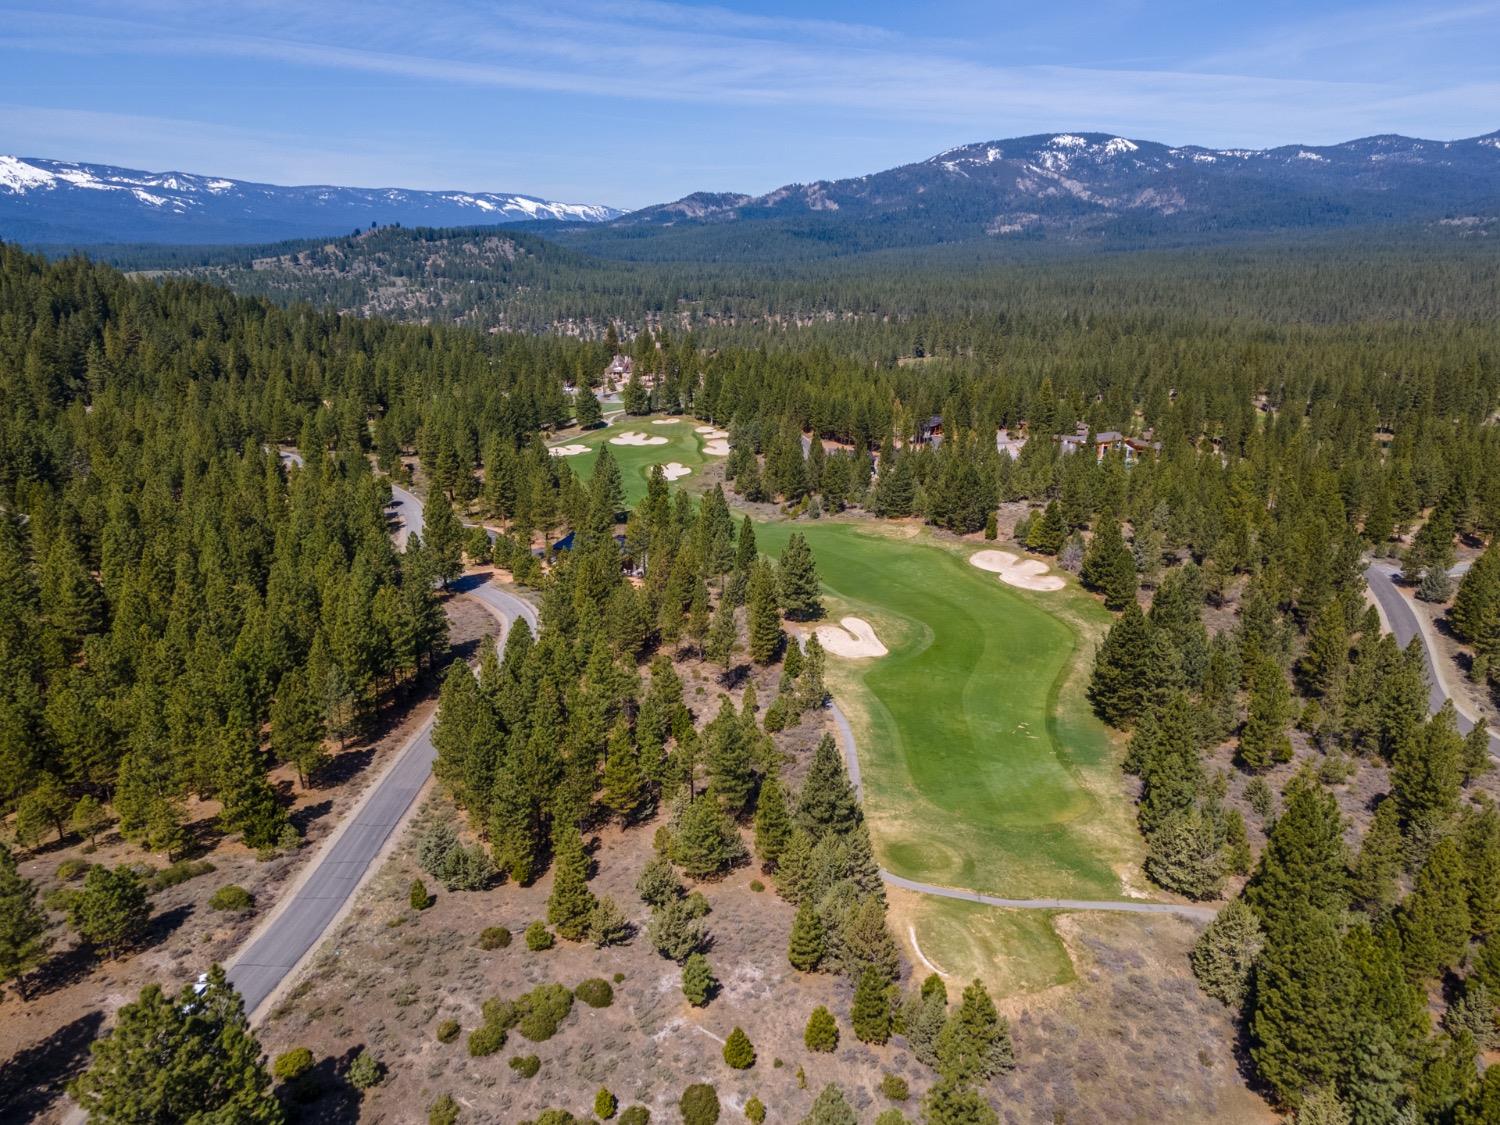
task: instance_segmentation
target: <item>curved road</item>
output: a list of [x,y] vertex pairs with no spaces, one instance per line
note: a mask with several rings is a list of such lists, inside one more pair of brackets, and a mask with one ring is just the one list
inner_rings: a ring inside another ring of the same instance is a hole
[[[1439,662],[1443,658],[1437,653],[1435,640],[1411,601],[1394,583],[1400,572],[1388,563],[1373,563],[1364,571],[1367,584],[1387,625],[1403,650],[1414,637],[1420,637],[1429,686],[1429,709],[1435,714],[1450,697]],[[1452,700],[1458,713],[1457,722],[1461,733],[1468,734],[1475,725],[1474,718],[1457,698]],[[1489,733],[1489,745],[1491,756],[1500,759],[1500,732]],[[1449,572],[1454,577],[1461,576],[1469,567],[1469,563],[1460,563]]]
[[[436,754],[431,738],[435,713],[414,733],[305,870],[228,966],[228,977],[242,995],[247,1013],[254,1015],[283,982],[289,979],[342,915],[407,816],[430,777]],[[454,583],[453,591],[474,598],[504,622],[500,644],[517,618],[525,620],[534,631],[538,626],[536,610],[528,603],[490,583],[484,575],[468,575]],[[407,532],[422,527],[422,504],[411,492],[392,486],[394,515],[401,525],[396,537],[402,543]],[[302,463],[295,451],[282,451],[283,459],[295,464]]]
[[[880,876],[885,883],[903,889],[929,895],[1011,909],[1118,912],[1138,914],[1176,914],[1202,921],[1211,921],[1218,912],[1218,906],[1134,901],[1047,899],[1008,899],[982,894],[975,891],[915,881],[880,868]],[[840,736],[847,771],[857,794],[862,796],[862,779],[856,744],[850,724],[838,704],[830,699],[829,707]]]

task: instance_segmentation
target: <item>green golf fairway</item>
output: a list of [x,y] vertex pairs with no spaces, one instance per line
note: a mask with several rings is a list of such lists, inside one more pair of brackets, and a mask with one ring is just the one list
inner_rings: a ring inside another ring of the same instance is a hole
[[1139,847],[1118,777],[1112,743],[1085,703],[1086,657],[1109,615],[1073,585],[1055,593],[1016,590],[966,562],[978,545],[939,542],[906,526],[806,521],[758,525],[758,546],[777,555],[794,529],[803,532],[813,549],[833,622],[846,613],[867,619],[891,652],[883,658],[854,661],[829,657],[829,684],[855,727],[875,845],[882,866],[908,878],[1017,898],[1123,898],[1121,874],[1137,867]]
[[655,465],[676,462],[692,470],[690,474],[677,480],[674,485],[692,490],[704,464],[720,458],[707,457],[701,452],[706,438],[694,431],[702,423],[688,416],[681,416],[680,420],[671,424],[655,425],[652,417],[621,417],[604,428],[549,442],[550,446],[587,445],[589,452],[563,458],[580,478],[586,479],[591,475],[601,446],[628,432],[667,439],[666,444],[643,446],[609,444],[609,450],[620,467],[627,505],[633,505],[645,495],[651,470]]

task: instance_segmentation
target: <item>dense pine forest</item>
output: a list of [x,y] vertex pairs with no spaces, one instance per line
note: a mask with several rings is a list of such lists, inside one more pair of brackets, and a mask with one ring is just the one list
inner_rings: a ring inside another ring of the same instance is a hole
[[[940,982],[908,990],[866,824],[832,738],[797,763],[777,735],[825,701],[821,647],[790,643],[786,625],[820,614],[816,563],[797,535],[777,564],[760,557],[746,510],[792,517],[921,521],[946,534],[1006,538],[1074,573],[1118,616],[1096,655],[1089,699],[1121,736],[1151,881],[1162,891],[1223,906],[1192,954],[1201,987],[1236,1012],[1256,1090],[1306,1124],[1500,1121],[1500,1070],[1479,1064],[1500,1042],[1500,819],[1484,724],[1463,735],[1452,706],[1431,716],[1419,644],[1401,651],[1365,599],[1365,565],[1389,558],[1465,649],[1478,690],[1500,693],[1500,374],[1496,258],[1473,244],[1424,239],[1382,250],[1338,242],[1004,263],[963,248],[771,275],[705,266],[674,279],[650,266],[600,265],[532,239],[491,239],[497,260],[470,273],[445,265],[431,306],[403,306],[388,285],[437,244],[456,255],[470,235],[386,230],[323,247],[285,248],[269,270],[211,263],[201,278],[130,278],[105,265],[0,250],[0,801],[18,850],[105,828],[169,860],[184,849],[184,802],[219,801],[219,828],[269,857],[299,842],[265,775],[276,761],[316,775],[325,746],[401,707],[448,645],[441,590],[469,564],[492,564],[537,593],[542,626],[445,673],[435,733],[438,777],[485,848],[423,838],[432,876],[448,881],[553,879],[548,921],[558,937],[606,946],[625,935],[621,906],[590,891],[583,830],[659,820],[653,864],[637,890],[653,910],[647,941],[681,968],[684,994],[713,992],[706,904],[679,885],[750,862],[740,828],[777,892],[797,908],[790,963],[847,977],[863,1042],[904,1035],[934,1072],[919,1111],[927,1125],[998,1121],[983,1084],[1015,1065],[1005,1025],[978,984],[950,1011]],[[723,478],[695,498],[657,474],[632,512],[607,450],[586,482],[545,448],[543,434],[597,417],[593,388],[616,350],[635,360],[622,409],[690,415],[730,433]],[[20,988],[45,957],[40,911],[8,847],[0,852],[0,971]],[[131,890],[102,871],[73,905],[73,928],[103,950],[131,941]],[[774,677],[773,699],[685,703],[680,668]],[[391,478],[410,483],[413,463],[427,494],[427,529],[396,550],[386,520]],[[480,1043],[499,1042],[546,998],[486,1005]],[[223,1103],[271,1114],[259,1066]],[[1066,452],[1056,437],[1111,433],[1102,456]],[[855,1120],[836,1088],[810,1122]],[[98,1076],[79,1089],[107,1121],[112,1094]],[[830,1033],[814,1012],[807,1048]]]

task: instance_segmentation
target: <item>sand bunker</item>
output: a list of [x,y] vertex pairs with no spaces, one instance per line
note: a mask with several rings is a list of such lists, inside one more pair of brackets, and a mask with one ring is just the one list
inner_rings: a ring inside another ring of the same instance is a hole
[[1008,551],[988,549],[980,551],[970,557],[970,563],[977,568],[997,574],[1000,580],[1015,587],[1036,591],[1056,591],[1064,588],[1065,584],[1062,578],[1049,573],[1046,565],[1036,560],[1022,559]]
[[679,418],[652,419],[652,425],[672,425],[679,424],[682,420]]
[[707,435],[718,432],[716,427],[709,425],[703,425],[695,428],[695,433]]
[[674,461],[662,466],[663,473],[667,481],[673,481],[690,474],[692,470],[678,462]]
[[654,446],[667,444],[669,439],[665,437],[653,436],[634,431],[626,431],[613,438],[609,439],[610,444],[620,446]]
[[588,446],[576,443],[550,447],[548,451],[551,456],[558,457],[568,457],[583,454],[590,451]]
[[869,623],[857,617],[843,617],[838,626],[832,625],[819,626],[815,631],[821,645],[829,654],[849,658],[867,658],[887,655],[888,649],[878,638]]
[[728,456],[730,452],[730,448],[727,440],[721,438],[707,441],[704,446],[702,451],[705,455],[716,456]]

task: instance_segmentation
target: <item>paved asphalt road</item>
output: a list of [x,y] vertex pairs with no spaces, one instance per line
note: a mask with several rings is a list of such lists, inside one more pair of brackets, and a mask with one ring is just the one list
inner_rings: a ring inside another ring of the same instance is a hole
[[[280,904],[228,968],[228,977],[243,996],[247,1012],[253,1013],[319,942],[344,909],[429,778],[436,753],[431,740],[433,720],[429,719],[411,738],[346,823],[326,844],[289,899]],[[517,618],[525,619],[534,631],[537,626],[536,611],[530,604],[492,584],[484,575],[469,575],[454,583],[453,590],[476,599],[505,620],[506,633]],[[422,503],[407,491],[393,487],[393,512],[401,523],[400,540],[406,530],[421,530]],[[300,462],[294,453],[285,458]]]
[[[1430,639],[1418,620],[1417,612],[1408,598],[1394,583],[1400,572],[1388,563],[1376,562],[1367,568],[1365,576],[1369,589],[1376,600],[1398,644],[1405,649],[1413,637],[1420,637],[1429,687],[1429,708],[1435,714],[1449,697],[1444,688],[1437,662],[1440,657],[1435,653]],[[1491,755],[1500,759],[1500,733],[1490,732],[1489,741]],[[1474,726],[1473,720],[1459,711],[1458,722],[1460,732],[1467,734]],[[1466,563],[1455,567],[1451,573],[1457,577],[1469,569]]]

